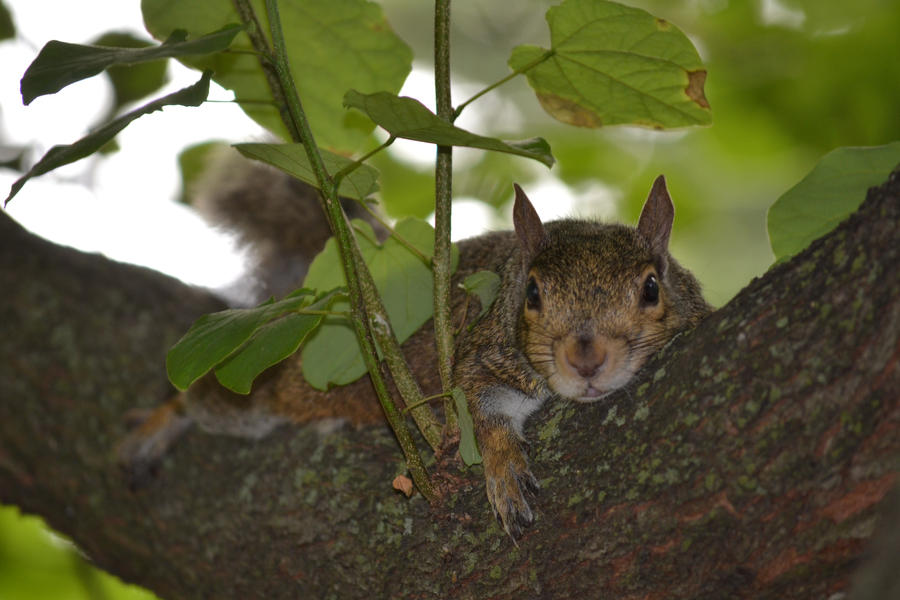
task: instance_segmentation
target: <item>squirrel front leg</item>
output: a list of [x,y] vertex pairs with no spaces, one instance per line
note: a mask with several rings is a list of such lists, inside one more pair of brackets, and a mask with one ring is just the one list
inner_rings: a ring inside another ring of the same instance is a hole
[[515,539],[521,535],[522,529],[533,523],[534,515],[526,498],[535,494],[540,486],[530,470],[527,457],[523,447],[524,441],[522,430],[524,422],[529,415],[540,407],[543,401],[504,385],[491,386],[472,396],[476,434],[483,459],[486,482],[486,492],[493,511],[506,532]]

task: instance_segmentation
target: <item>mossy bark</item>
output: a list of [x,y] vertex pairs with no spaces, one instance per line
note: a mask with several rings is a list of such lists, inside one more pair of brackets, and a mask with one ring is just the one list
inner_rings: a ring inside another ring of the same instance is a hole
[[[430,466],[447,494],[441,507],[433,508],[418,496],[409,500],[390,489],[393,477],[403,471],[403,459],[389,430],[380,426],[332,431],[287,425],[259,442],[192,433],[174,449],[149,487],[131,491],[115,466],[113,447],[124,432],[123,414],[131,407],[154,405],[171,394],[161,365],[164,352],[197,315],[220,307],[214,297],[159,275],[42,242],[0,214],[0,500],[41,515],[73,539],[97,565],[168,598],[514,598],[828,598],[847,593],[875,533],[900,528],[900,511],[885,512],[900,469],[900,174],[874,191],[857,213],[802,254],[750,283],[734,300],[657,355],[629,389],[596,404],[553,403],[528,426],[534,471],[542,483],[537,522],[515,546],[491,519],[478,468],[465,471],[451,463]],[[895,538],[871,545],[876,558],[858,598],[877,598],[896,581],[900,559]]]

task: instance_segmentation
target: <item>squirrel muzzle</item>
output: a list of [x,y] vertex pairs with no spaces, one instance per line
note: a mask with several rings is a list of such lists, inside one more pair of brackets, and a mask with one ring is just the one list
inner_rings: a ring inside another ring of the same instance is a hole
[[595,401],[621,386],[630,379],[634,369],[629,363],[627,343],[623,340],[599,334],[592,334],[580,332],[567,335],[553,344],[551,370],[544,374],[553,390],[565,397],[584,402]]

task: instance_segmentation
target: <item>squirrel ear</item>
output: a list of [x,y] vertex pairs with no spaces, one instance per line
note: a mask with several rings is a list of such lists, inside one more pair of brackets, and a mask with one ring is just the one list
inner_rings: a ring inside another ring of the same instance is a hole
[[518,184],[514,183],[515,199],[513,214],[514,227],[521,244],[527,260],[531,259],[547,246],[549,240],[540,218],[527,196]]
[[647,200],[644,205],[637,227],[637,231],[650,245],[653,252],[660,256],[664,256],[666,252],[674,218],[674,207],[666,186],[665,177],[661,174],[654,182]]

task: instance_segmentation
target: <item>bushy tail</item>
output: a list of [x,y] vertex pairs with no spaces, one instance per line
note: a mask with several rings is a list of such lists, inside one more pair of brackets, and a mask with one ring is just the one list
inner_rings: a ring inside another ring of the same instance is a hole
[[[248,249],[252,263],[252,272],[248,287],[254,299],[262,299],[272,296],[280,297],[300,286],[312,260],[331,235],[319,201],[316,189],[282,172],[258,162],[245,159],[229,147],[222,155],[216,157],[194,190],[192,203],[201,215],[213,225],[235,234],[240,245]],[[350,217],[374,221],[365,209],[352,200],[342,199],[343,208]]]

